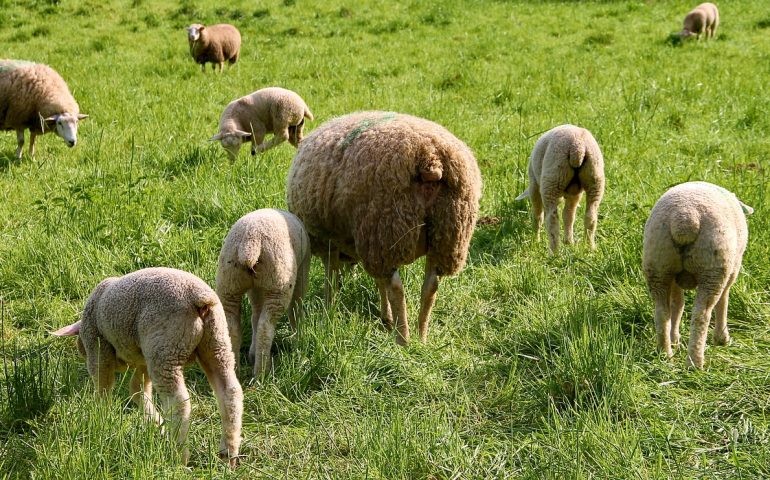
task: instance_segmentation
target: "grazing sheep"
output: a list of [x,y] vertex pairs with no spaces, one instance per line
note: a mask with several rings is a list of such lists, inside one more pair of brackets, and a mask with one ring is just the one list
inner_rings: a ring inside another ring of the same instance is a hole
[[206,26],[199,24],[192,24],[187,28],[190,53],[195,62],[201,65],[202,70],[205,74],[205,64],[208,62],[212,63],[212,69],[216,70],[217,64],[221,73],[225,61],[232,65],[238,61],[240,55],[241,35],[237,28],[229,24],[221,24]]
[[559,253],[559,226],[558,209],[562,196],[566,201],[562,215],[564,223],[564,242],[571,245],[574,241],[573,228],[577,207],[584,190],[586,194],[586,210],[584,220],[584,227],[590,248],[594,249],[599,205],[603,197],[605,182],[603,157],[597,142],[588,130],[571,125],[560,125],[543,134],[537,142],[531,154],[528,169],[530,185],[516,200],[520,200],[529,197],[532,204],[532,216],[535,230],[539,236],[545,210],[545,217],[551,253],[555,255]]
[[242,336],[240,316],[242,295],[248,292],[252,308],[252,339],[248,358],[254,364],[253,375],[259,377],[272,368],[271,349],[277,322],[282,313],[288,309],[288,318],[292,327],[296,327],[295,318],[301,316],[301,302],[307,287],[310,262],[310,242],[302,224],[297,217],[286,211],[271,209],[260,209],[243,216],[233,225],[224,241],[219,257],[216,284],[216,289],[224,308],[237,366]]
[[310,134],[302,143],[291,165],[287,181],[287,202],[289,209],[302,220],[309,234],[312,254],[322,257],[326,271],[326,299],[330,301],[339,274],[340,262],[361,262],[364,268],[375,280],[380,293],[382,319],[386,328],[392,329],[394,313],[398,344],[406,344],[409,336],[404,289],[397,269],[427,254],[419,317],[420,339],[426,342],[430,312],[435,301],[439,276],[456,274],[464,267],[478,212],[482,181],[476,160],[468,147],[440,125],[417,117],[389,112],[370,111],[351,114],[329,121]]
[[78,335],[78,347],[86,356],[88,371],[95,381],[98,395],[108,394],[114,383],[114,372],[131,367],[135,369],[130,385],[133,399],[143,410],[146,417],[160,423],[161,419],[151,401],[153,383],[162,401],[165,415],[170,413],[170,431],[182,449],[183,462],[187,462],[189,451],[183,447],[189,429],[191,405],[183,374],[183,367],[198,359],[217,398],[223,427],[219,455],[235,467],[240,443],[243,394],[235,372],[234,360],[224,312],[216,294],[206,283],[190,273],[168,268],[147,268],[119,277],[110,277],[98,284],[86,303],[82,319],[74,324],[56,331],[54,335]]
[[681,38],[688,38],[695,35],[699,41],[701,39],[701,35],[705,33],[707,39],[714,38],[719,22],[719,13],[715,4],[706,2],[699,5],[687,14],[683,23],[683,29],[679,34]]
[[78,105],[69,90],[65,82],[58,73],[48,66],[20,60],[0,60],[0,130],[15,130],[17,134],[17,144],[16,157],[21,160],[24,141],[24,129],[30,129],[30,144],[29,149],[30,157],[34,156],[36,136],[53,131],[65,140],[69,147],[74,147],[77,142],[78,121],[89,116],[79,113]]
[[[257,151],[263,152],[287,140],[296,147],[303,138],[303,130],[305,118],[313,121],[313,115],[301,97],[292,91],[278,87],[268,87],[230,102],[222,114],[218,133],[209,139],[212,141],[220,141],[232,161],[236,159],[242,143],[251,140],[251,154],[256,155]],[[273,134],[271,141],[262,143],[267,132]]]
[[669,189],[656,203],[646,223],[644,233],[643,266],[649,289],[655,304],[655,324],[658,349],[673,357],[672,345],[679,344],[679,325],[684,306],[683,289],[697,288],[691,321],[687,365],[703,368],[706,338],[712,311],[716,305],[716,319],[713,338],[715,344],[726,345],[730,340],[726,321],[730,288],[739,272],[748,237],[746,215],[754,211],[738,200],[734,194],[718,186],[704,182],[688,182]]

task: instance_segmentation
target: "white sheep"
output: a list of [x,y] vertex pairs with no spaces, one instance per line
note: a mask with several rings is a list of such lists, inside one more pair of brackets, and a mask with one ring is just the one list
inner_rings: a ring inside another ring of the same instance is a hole
[[16,157],[21,160],[24,141],[24,129],[30,129],[30,144],[29,149],[30,157],[34,156],[36,136],[53,131],[65,140],[69,147],[74,147],[77,142],[78,121],[89,116],[79,113],[79,107],[61,76],[51,68],[45,65],[21,60],[0,60],[0,130],[15,130],[17,134],[17,144]]
[[[220,141],[232,161],[236,159],[242,143],[250,140],[252,144],[251,154],[256,155],[257,151],[262,152],[287,140],[296,147],[303,138],[303,130],[305,118],[312,121],[313,115],[301,97],[292,91],[278,87],[267,87],[229,103],[222,114],[218,132],[209,141]],[[273,133],[271,141],[263,143],[266,133]]]
[[221,73],[225,61],[232,65],[238,61],[240,55],[241,35],[237,28],[229,24],[221,24],[206,26],[199,24],[191,24],[187,29],[190,53],[195,62],[201,65],[202,70],[205,74],[205,64],[208,62],[212,63],[212,69],[216,70],[217,64]]
[[515,200],[521,200],[529,196],[532,204],[532,215],[534,226],[538,236],[543,222],[544,211],[551,253],[555,255],[559,253],[559,227],[558,208],[563,196],[566,200],[563,212],[564,230],[564,242],[571,245],[574,240],[573,228],[578,204],[584,190],[586,194],[586,210],[584,218],[584,228],[590,248],[595,249],[595,235],[598,219],[598,209],[604,193],[605,183],[603,156],[597,142],[588,130],[571,125],[561,125],[550,130],[541,136],[534,148],[530,157],[528,170],[529,178],[529,187]]
[[183,271],[166,268],[147,268],[119,277],[110,277],[99,283],[87,301],[80,321],[52,333],[57,336],[78,335],[78,347],[86,357],[88,370],[96,384],[98,395],[107,395],[114,384],[114,371],[124,371],[127,367],[136,368],[130,383],[132,398],[143,410],[147,418],[160,423],[161,418],[152,403],[153,384],[162,401],[164,414],[168,415],[170,431],[180,447],[184,464],[189,459],[189,452],[184,443],[189,429],[191,406],[183,375],[183,366],[198,360],[217,398],[223,427],[219,455],[233,466],[237,463],[241,431],[243,393],[235,373],[235,365],[225,315],[216,293],[198,277]]
[[252,338],[248,359],[254,364],[253,375],[259,377],[272,368],[271,348],[278,319],[288,308],[288,319],[294,329],[301,314],[302,298],[307,288],[310,263],[310,244],[308,236],[300,220],[289,212],[273,209],[260,209],[243,216],[233,225],[224,241],[219,257],[216,281],[216,289],[224,308],[237,366],[242,336],[240,315],[242,296],[247,292],[252,308]]
[[655,303],[655,324],[658,348],[669,357],[673,356],[672,346],[679,343],[679,326],[684,306],[683,289],[697,288],[690,327],[687,364],[699,368],[703,368],[705,343],[712,311],[716,306],[716,319],[713,338],[715,344],[725,345],[731,341],[726,322],[730,288],[738,275],[748,238],[746,215],[752,213],[752,209],[738,200],[734,194],[718,186],[704,182],[688,182],[671,188],[656,202],[646,223],[644,232],[643,267],[650,293]]
[[706,2],[699,5],[687,14],[683,23],[683,29],[679,34],[682,39],[687,38],[695,35],[699,41],[703,34],[709,39],[714,37],[719,23],[719,13],[715,4]]

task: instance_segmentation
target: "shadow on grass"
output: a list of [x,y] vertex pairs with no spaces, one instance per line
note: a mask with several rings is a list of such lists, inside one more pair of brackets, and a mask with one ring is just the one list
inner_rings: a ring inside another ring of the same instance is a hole
[[15,151],[10,151],[13,153],[0,153],[0,172],[4,172],[8,170],[13,166],[19,165],[21,163],[21,159],[18,159],[15,155]]

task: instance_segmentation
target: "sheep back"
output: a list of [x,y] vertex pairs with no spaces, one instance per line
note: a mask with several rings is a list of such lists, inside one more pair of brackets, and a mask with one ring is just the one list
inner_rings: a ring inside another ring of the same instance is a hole
[[15,130],[27,128],[36,133],[42,133],[44,124],[40,119],[67,112],[78,115],[79,107],[61,76],[54,70],[46,65],[17,60],[0,60],[0,130]]
[[388,277],[401,265],[408,264],[426,253],[441,275],[455,274],[464,267],[471,237],[477,217],[481,192],[481,176],[473,154],[466,145],[440,125],[417,117],[389,112],[372,111],[350,114],[325,123],[304,140],[292,162],[287,181],[287,205],[303,222],[309,234],[313,253],[320,256],[328,253],[329,241],[345,255],[361,262],[368,273],[375,277]]

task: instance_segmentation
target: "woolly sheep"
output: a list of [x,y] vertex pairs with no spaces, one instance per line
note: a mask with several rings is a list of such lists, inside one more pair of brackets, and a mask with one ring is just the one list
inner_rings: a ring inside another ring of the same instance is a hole
[[124,371],[127,367],[136,368],[130,383],[132,398],[143,410],[146,417],[160,423],[161,418],[151,401],[153,384],[158,392],[166,414],[170,413],[170,429],[182,451],[183,462],[187,462],[189,451],[183,447],[189,428],[191,407],[182,367],[198,359],[217,398],[223,427],[219,455],[233,466],[237,463],[242,421],[243,395],[235,373],[235,365],[224,312],[215,292],[199,278],[187,272],[166,268],[147,268],[119,277],[110,277],[99,283],[87,301],[80,321],[56,331],[54,335],[78,335],[78,347],[86,357],[88,370],[96,384],[98,394],[107,395],[114,383],[114,371]]
[[[252,144],[251,154],[256,155],[257,151],[263,152],[287,140],[296,147],[303,138],[304,119],[313,120],[313,115],[301,97],[292,91],[278,87],[268,87],[230,102],[222,114],[218,133],[212,137],[209,141],[220,141],[232,161],[236,159],[242,143],[250,140]],[[266,133],[273,133],[271,141],[263,143]]]
[[385,327],[392,330],[394,313],[398,344],[407,344],[409,336],[404,289],[397,269],[427,254],[419,317],[420,340],[427,341],[429,316],[435,300],[439,276],[456,274],[464,267],[478,212],[482,181],[476,161],[470,149],[442,126],[424,119],[392,112],[371,111],[350,114],[325,123],[304,140],[292,162],[287,181],[287,207],[302,220],[309,234],[312,253],[321,257],[326,269],[326,297],[329,302],[339,277],[340,261],[360,261],[365,269],[375,280],[380,293],[381,315]]
[[65,140],[69,147],[74,147],[77,142],[78,121],[89,116],[79,113],[79,107],[61,76],[51,68],[45,65],[21,60],[0,60],[0,130],[16,130],[18,146],[16,152],[16,157],[21,160],[24,141],[24,129],[30,129],[30,144],[29,149],[30,157],[34,156],[36,136],[53,131]]
[[714,38],[719,22],[719,13],[715,4],[706,2],[699,5],[687,14],[683,23],[683,29],[680,33],[680,37],[685,38],[696,36],[699,41],[701,39],[701,35],[705,33],[707,39]]
[[213,71],[218,64],[221,73],[225,61],[232,65],[238,61],[240,55],[241,35],[237,28],[229,24],[221,24],[206,26],[199,24],[191,24],[187,29],[190,53],[195,62],[201,65],[202,70],[205,74],[205,63],[211,62]]
[[704,182],[688,182],[669,189],[656,203],[645,225],[643,253],[643,267],[650,293],[655,303],[655,324],[658,349],[673,357],[672,345],[679,344],[679,325],[684,306],[683,289],[697,288],[691,320],[687,364],[697,368],[703,368],[706,337],[712,311],[716,305],[716,320],[713,336],[714,344],[725,345],[730,341],[726,320],[730,288],[739,272],[748,237],[748,230],[745,215],[754,212],[751,208],[741,203],[734,194],[718,186]]
[[584,227],[590,248],[595,249],[595,234],[598,218],[598,209],[604,193],[605,182],[603,157],[600,149],[592,134],[586,129],[570,125],[561,125],[550,130],[541,136],[534,148],[530,157],[528,170],[529,178],[529,187],[515,200],[521,200],[529,196],[532,204],[532,216],[535,230],[539,238],[545,210],[545,217],[551,253],[555,255],[559,253],[559,227],[558,208],[563,196],[566,201],[562,214],[564,225],[564,242],[571,245],[574,241],[573,228],[578,204],[584,190],[586,194],[586,210],[584,220]]
[[288,309],[288,316],[291,326],[296,327],[295,318],[301,315],[301,301],[307,287],[310,262],[310,245],[308,236],[300,220],[289,212],[273,209],[260,209],[243,216],[233,225],[224,241],[219,257],[216,281],[216,290],[224,308],[237,366],[242,336],[240,316],[242,296],[247,292],[252,306],[252,339],[248,358],[254,364],[253,375],[259,377],[272,368],[271,349],[277,322],[282,313]]

